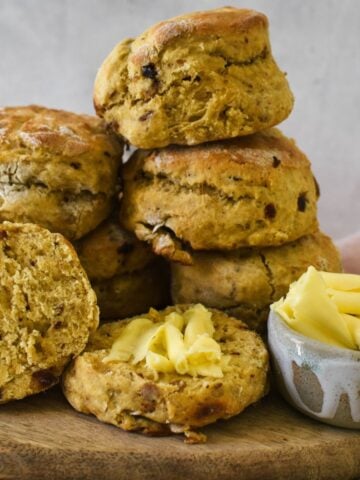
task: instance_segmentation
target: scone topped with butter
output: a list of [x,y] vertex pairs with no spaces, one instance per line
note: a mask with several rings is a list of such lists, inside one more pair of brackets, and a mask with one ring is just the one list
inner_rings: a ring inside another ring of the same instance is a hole
[[174,144],[192,145],[215,140],[251,134],[279,123],[289,115],[293,106],[293,97],[284,73],[280,71],[272,56],[268,33],[268,20],[264,14],[251,10],[226,7],[213,10],[192,13],[173,18],[156,24],[134,40],[126,40],[118,44],[105,60],[98,73],[94,89],[94,104],[97,112],[117,132],[134,145],[141,148],[156,148]]
[[257,334],[247,329],[246,325],[216,310],[208,309],[199,305],[178,305],[159,312],[152,309],[147,314],[123,321],[104,324],[91,338],[85,352],[72,363],[64,375],[63,386],[65,395],[74,408],[82,412],[95,414],[98,419],[124,429],[154,435],[166,435],[172,433],[184,433],[189,442],[205,441],[204,436],[193,430],[223,418],[228,418],[239,413],[250,404],[260,399],[267,391],[268,355],[265,345]]
[[121,163],[122,151],[122,143],[106,131],[104,123],[94,116],[82,115],[33,105],[25,107],[11,107],[0,109],[0,221],[7,221],[26,223],[37,223],[51,231],[61,233],[69,239],[73,240],[81,237],[93,229],[108,216],[118,189],[118,171]]

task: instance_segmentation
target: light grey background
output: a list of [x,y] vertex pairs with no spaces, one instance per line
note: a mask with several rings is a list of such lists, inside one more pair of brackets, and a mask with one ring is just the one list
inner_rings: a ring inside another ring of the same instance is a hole
[[[246,0],[242,2],[232,1],[231,5],[254,8],[266,13],[270,20],[270,30],[274,56],[282,69],[288,72],[289,81],[296,98],[295,108],[291,116],[281,127],[285,133],[295,138],[302,149],[308,154],[321,187],[322,194],[319,204],[319,216],[322,228],[337,239],[360,228],[360,4],[359,0]],[[92,87],[96,70],[114,45],[125,37],[136,35],[155,22],[184,12],[222,6],[221,1],[205,0],[129,0],[0,0],[0,105],[17,105],[35,103],[82,112],[92,112]]]

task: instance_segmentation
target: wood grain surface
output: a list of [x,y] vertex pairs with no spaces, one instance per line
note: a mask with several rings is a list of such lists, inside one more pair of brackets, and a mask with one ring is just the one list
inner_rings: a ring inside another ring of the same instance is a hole
[[77,413],[67,403],[58,388],[49,392],[20,401],[0,406],[0,479],[32,480],[51,479],[141,480],[145,479],[170,480],[180,479],[209,480],[245,479],[308,480],[332,479],[343,480],[360,478],[360,432],[345,430],[327,426],[307,418],[295,411],[274,394],[246,411],[240,416],[204,429],[208,436],[208,443],[201,445],[185,445],[180,436],[173,437],[151,438],[124,432],[114,427],[100,423],[95,418]]

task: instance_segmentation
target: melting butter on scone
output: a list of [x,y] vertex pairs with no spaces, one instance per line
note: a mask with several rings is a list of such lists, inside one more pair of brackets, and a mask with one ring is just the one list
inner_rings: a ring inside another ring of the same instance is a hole
[[286,297],[273,304],[271,308],[281,316],[293,329],[306,336],[338,347],[360,350],[360,275],[337,273],[321,272],[310,266],[306,273],[296,282],[292,284]]
[[226,419],[238,414],[268,392],[268,352],[260,336],[248,329],[244,323],[214,309],[207,309],[200,305],[175,305],[160,311],[153,309],[139,317],[103,324],[91,337],[85,351],[73,361],[63,376],[63,392],[75,410],[94,415],[100,420],[127,430],[152,435],[184,434],[188,443],[198,443],[206,440],[206,436],[196,430],[220,419]]
[[128,324],[114,343],[109,354],[104,360],[106,362],[119,360],[126,361],[136,364],[144,360],[147,366],[157,372],[169,373],[175,371],[180,374],[184,374],[217,377],[223,377],[223,369],[226,365],[227,358],[222,354],[220,344],[213,338],[214,330],[211,311],[207,309],[201,304],[197,304],[181,314],[177,312],[171,312],[165,317],[164,322],[154,323],[146,318],[136,318]]

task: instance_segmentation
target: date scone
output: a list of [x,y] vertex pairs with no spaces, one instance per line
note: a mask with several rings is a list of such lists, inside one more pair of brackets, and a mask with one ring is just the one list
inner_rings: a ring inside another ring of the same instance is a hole
[[61,233],[69,239],[78,239],[93,229],[109,215],[118,187],[118,171],[121,163],[122,145],[115,137],[106,132],[104,123],[95,117],[37,106],[11,107],[0,109],[0,221],[7,221],[39,224],[51,231]]
[[121,228],[117,218],[111,217],[94,230],[77,242],[75,246],[81,263],[85,270],[96,293],[101,319],[120,319],[148,311],[149,307],[162,308],[170,303],[170,296],[169,287],[170,283],[168,266],[163,259],[153,254],[149,246],[145,243],[140,241],[131,233]]
[[223,310],[229,314],[240,319],[259,332],[265,331],[270,304],[279,299],[286,294],[291,283],[298,279],[311,265],[320,270],[331,272],[342,272],[339,253],[330,238],[321,231],[280,247],[271,247],[259,249],[242,249],[226,252],[213,251],[209,252],[192,252],[193,265],[185,266],[178,263],[172,263],[171,267],[172,279],[172,298],[174,303],[195,303],[199,302],[207,306]]
[[124,194],[121,207],[121,221],[125,228],[134,232],[138,238],[151,243],[156,253],[188,264],[192,262],[187,246],[195,250],[230,250],[246,246],[276,246],[290,242],[317,229],[316,204],[319,190],[312,174],[309,160],[297,147],[294,141],[286,137],[277,129],[271,129],[251,136],[220,142],[215,142],[192,147],[173,146],[164,149],[148,151],[137,150],[124,167],[123,176]]
[[66,364],[83,350],[90,335],[98,326],[98,308],[96,302],[96,297],[74,250],[61,234],[54,234],[39,226],[31,224],[19,224],[4,222],[0,227],[0,404],[45,390],[58,382],[60,376]]
[[208,11],[191,13],[158,23],[134,40],[126,40],[118,44],[105,60],[97,75],[94,90],[94,103],[97,113],[119,134],[139,148],[158,148],[173,144],[193,145],[209,141],[248,135],[278,124],[290,115],[294,100],[284,73],[280,71],[272,56],[268,32],[268,21],[265,15],[252,10],[227,7]]
[[63,388],[65,396],[75,409],[84,413],[95,415],[99,420],[113,424],[123,429],[154,435],[166,435],[172,433],[184,433],[189,442],[205,441],[204,436],[193,431],[207,424],[239,414],[250,404],[260,399],[267,391],[268,353],[260,337],[240,321],[232,318],[217,310],[208,310],[201,305],[178,305],[159,312],[152,310],[138,318],[105,324],[92,336],[85,352],[74,360],[63,375]]

